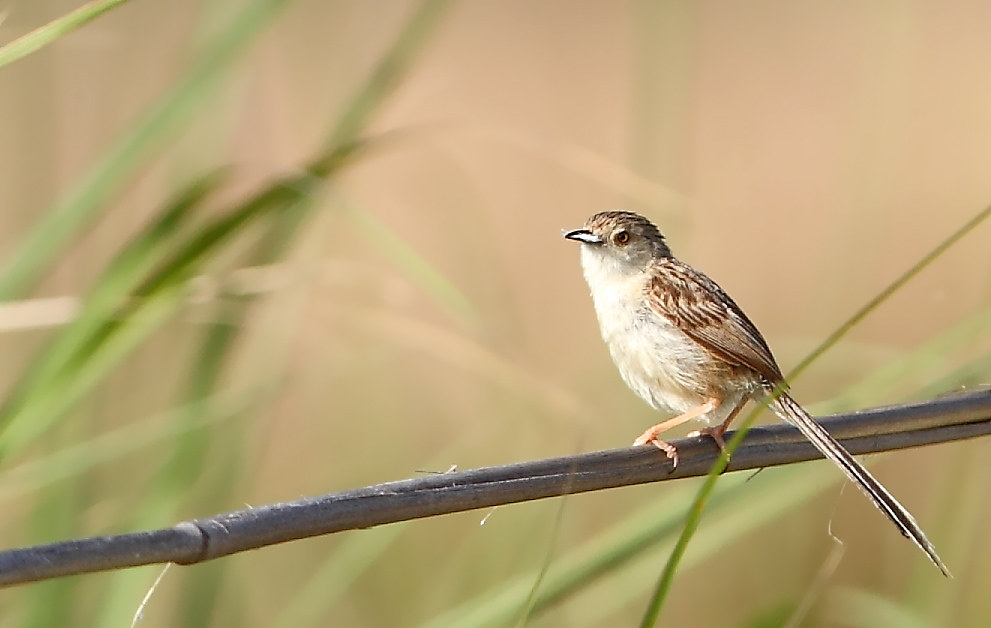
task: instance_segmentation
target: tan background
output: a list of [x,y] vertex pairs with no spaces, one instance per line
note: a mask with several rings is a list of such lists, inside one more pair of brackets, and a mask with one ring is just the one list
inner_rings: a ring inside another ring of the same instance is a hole
[[[457,3],[413,71],[377,118],[373,130],[407,129],[400,140],[349,170],[295,249],[287,277],[253,315],[228,376],[232,383],[282,380],[277,397],[229,429],[244,445],[246,476],[225,497],[192,505],[176,516],[189,517],[412,476],[417,470],[473,467],[624,445],[657,418],[622,385],[600,340],[574,246],[559,235],[604,208],[635,208],[657,221],[676,254],[721,282],[761,328],[786,371],[859,307],[991,200],[991,4],[963,2],[792,3],[772,2],[467,2]],[[947,583],[855,491],[826,486],[818,499],[771,521],[680,576],[665,614],[666,625],[742,626],[807,592],[829,549],[828,522],[848,550],[827,591],[856,590],[897,600],[937,625],[987,625],[988,555],[971,525],[987,518],[987,484],[954,492],[963,476],[986,474],[987,443],[976,442],[901,453],[875,466],[879,476],[915,513],[958,577]],[[248,184],[301,165],[396,33],[410,6],[400,2],[303,2],[295,4],[260,41],[191,130],[140,176],[46,279],[37,296],[77,295],[180,182],[210,166],[231,163]],[[212,3],[135,1],[0,73],[0,251],[6,253],[185,70],[200,41],[225,14]],[[533,573],[548,550],[557,504],[539,503],[480,513],[415,522],[319,616],[337,626],[413,626],[515,575]],[[989,226],[967,238],[871,316],[795,385],[796,398],[808,405],[831,398],[989,305]],[[192,306],[109,379],[59,434],[5,467],[171,407],[210,308]],[[233,557],[213,618],[214,625],[269,625],[318,566],[350,537],[343,535]],[[81,535],[127,530],[130,505],[141,499],[165,457],[154,445],[90,470]],[[565,552],[673,488],[651,486],[572,498],[566,510],[555,552]],[[988,349],[986,333],[859,401],[864,406],[905,399]],[[48,0],[15,4],[0,30],[4,42],[77,6]],[[0,335],[3,379],[11,382],[48,330]],[[534,621],[535,626],[571,626],[610,594],[607,582]],[[4,546],[30,542],[34,497],[27,493],[0,520]],[[143,626],[178,625],[170,605],[186,572],[172,571],[149,608]],[[845,625],[849,599],[824,596],[807,625]],[[96,612],[110,575],[85,579],[75,600],[81,618]],[[645,606],[648,581],[640,594],[593,625],[634,626]],[[420,259],[413,265],[366,223],[369,215]],[[16,616],[30,588],[0,593],[0,602]],[[911,592],[922,590],[947,603],[927,605]],[[149,584],[155,569],[128,573]]]

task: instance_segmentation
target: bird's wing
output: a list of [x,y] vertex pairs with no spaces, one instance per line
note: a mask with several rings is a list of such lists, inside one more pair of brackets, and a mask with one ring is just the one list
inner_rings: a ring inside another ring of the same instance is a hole
[[766,342],[757,328],[729,296],[714,282],[702,273],[674,258],[665,258],[655,263],[650,269],[651,279],[647,287],[647,301],[653,311],[664,317],[687,335],[699,343],[719,358],[732,365],[747,367],[758,373],[774,386],[783,381],[783,377]]

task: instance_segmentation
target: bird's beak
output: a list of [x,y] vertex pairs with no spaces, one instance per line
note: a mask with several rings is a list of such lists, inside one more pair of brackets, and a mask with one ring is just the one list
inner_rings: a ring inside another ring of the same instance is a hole
[[578,229],[576,230],[568,231],[563,234],[565,238],[588,244],[597,245],[603,244],[603,239],[586,229]]

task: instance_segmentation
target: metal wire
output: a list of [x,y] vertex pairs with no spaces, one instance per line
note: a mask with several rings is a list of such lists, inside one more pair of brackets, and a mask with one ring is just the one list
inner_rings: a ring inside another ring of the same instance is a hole
[[[578,493],[704,475],[719,454],[709,438],[692,438],[675,441],[681,458],[676,469],[662,452],[652,447],[625,448],[409,479],[182,522],[167,529],[66,541],[0,552],[0,586],[158,563],[194,564],[253,549],[320,535],[457,512]],[[821,423],[854,454],[887,451],[972,438],[991,433],[991,389],[957,393],[921,403],[876,408],[822,418]],[[777,425],[753,428],[733,457],[728,472],[795,463],[820,458],[819,452],[789,425]]]

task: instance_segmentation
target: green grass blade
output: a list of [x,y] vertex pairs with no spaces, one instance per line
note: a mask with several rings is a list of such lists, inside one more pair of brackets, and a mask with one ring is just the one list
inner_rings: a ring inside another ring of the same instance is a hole
[[[370,115],[377,110],[382,101],[393,92],[439,24],[451,4],[450,0],[423,0],[416,9],[386,55],[378,64],[336,125],[326,144],[325,155],[329,158],[341,147],[355,141],[366,126]],[[319,176],[329,165],[319,158],[310,168]]]
[[182,284],[190,278],[189,263],[175,268],[171,283],[159,282],[160,290],[154,294],[147,291],[134,299],[134,293],[150,271],[165,260],[178,230],[208,193],[219,185],[220,177],[212,175],[195,182],[161,212],[160,217],[130,246],[117,256],[97,283],[80,316],[56,339],[5,401],[0,426],[0,448],[5,454],[26,444],[48,429],[137,346],[184,303]]
[[65,35],[85,25],[104,14],[129,1],[130,0],[94,0],[73,11],[7,44],[0,48],[0,68],[28,55],[53,42]]
[[[80,490],[80,478],[73,478],[68,481],[49,487],[39,495],[39,505],[34,509],[31,528],[31,540],[36,543],[48,542],[71,535],[77,528],[81,514],[80,497],[85,491]],[[27,615],[21,626],[44,628],[51,626],[66,626],[72,624],[72,609],[77,607],[77,591],[79,584],[78,579],[62,579],[42,583],[28,592]]]
[[[944,392],[955,386],[968,383],[968,377],[962,370],[954,369],[947,374],[919,387],[920,382],[912,377],[928,365],[931,370],[945,372],[950,368],[942,363],[939,369],[933,369],[932,365],[937,364],[953,351],[967,348],[973,344],[975,338],[986,337],[991,327],[991,308],[986,308],[977,312],[914,349],[902,359],[894,360],[864,380],[848,388],[839,396],[832,399],[830,405],[832,412],[841,412],[863,407],[865,398],[875,402],[897,400],[923,400]],[[962,368],[982,372],[979,359]]]
[[79,343],[69,366],[57,378],[46,380],[46,386],[35,390],[29,400],[4,417],[6,425],[0,433],[0,452],[7,453],[25,445],[48,429],[84,395],[103,379],[115,366],[185,303],[185,285],[210,258],[240,234],[244,228],[265,211],[281,209],[273,200],[283,199],[284,188],[276,187],[273,195],[262,195],[252,202],[214,220],[192,236],[163,264],[138,286],[134,297]]
[[348,207],[348,215],[355,223],[360,233],[368,244],[390,260],[402,271],[411,282],[418,286],[436,303],[457,320],[465,325],[472,326],[478,322],[478,314],[466,296],[434,266],[415,251],[412,247],[369,212],[349,202]]
[[[837,486],[843,479],[828,463],[818,462],[812,464],[768,469],[748,483],[746,475],[738,478],[741,483],[731,495],[732,501],[719,509],[713,502],[712,510],[713,516],[707,518],[699,528],[695,542],[685,555],[683,565],[690,569],[716,557],[728,546],[741,541],[747,535],[806,503],[828,488]],[[637,604],[648,591],[656,573],[656,561],[670,554],[678,540],[672,535],[630,569],[622,573],[612,590],[617,591],[607,603],[596,603],[593,608],[579,605],[580,621],[575,622],[574,628],[608,624],[608,617],[630,604]],[[822,534],[826,534],[825,525]]]
[[788,375],[788,379],[794,379],[823,354],[831,348],[842,338],[880,305],[920,273],[939,257],[986,220],[991,214],[991,205],[981,211],[926,254],[915,264],[881,291],[839,327],[799,363]]
[[[229,394],[218,394],[198,404],[202,409],[184,405],[132,422],[111,431],[63,448],[5,471],[0,478],[0,504],[36,492],[53,483],[71,478],[136,451],[156,445],[166,439],[174,438],[185,432],[228,420],[260,403],[271,393],[270,385],[246,391],[236,396]],[[183,414],[193,413],[200,418],[200,422],[182,422]]]
[[59,380],[44,392],[34,396],[31,403],[26,405],[17,413],[9,417],[5,428],[0,434],[0,458],[19,450],[51,428],[77,403],[112,371],[128,355],[177,311],[184,303],[181,289],[175,288],[146,299],[140,311],[131,319],[117,326],[116,333],[88,358],[87,363],[68,377]]
[[173,138],[193,117],[202,103],[212,96],[234,63],[248,46],[291,0],[254,0],[213,43],[181,83],[133,125],[129,133],[118,142],[68,196],[54,206],[22,242],[0,271],[0,302],[17,298],[30,289],[71,238],[76,235],[103,210],[113,194],[169,139]]
[[274,628],[304,628],[323,625],[321,621],[328,609],[344,595],[357,577],[384,555],[408,528],[407,522],[359,532],[347,538],[342,546],[330,555],[318,571],[314,573],[285,606],[270,625]]
[[883,598],[875,593],[849,588],[840,588],[830,593],[829,617],[838,624],[852,628],[873,628],[879,626],[903,628],[926,628],[930,625],[904,607],[893,601]]
[[25,445],[48,429],[141,343],[185,304],[184,293],[185,285],[210,257],[235,238],[260,212],[273,208],[272,203],[252,203],[213,221],[195,234],[135,290],[135,296],[79,343],[70,363],[56,379],[49,378],[44,387],[35,390],[29,400],[4,417],[7,423],[0,435],[0,452],[8,453]]
[[[292,597],[270,624],[274,628],[307,628],[311,626],[319,626],[329,610],[345,595],[357,578],[367,571],[379,558],[388,557],[388,552],[409,528],[411,522],[402,522],[348,534],[337,548],[326,557],[323,564],[308,578],[306,583]],[[462,447],[463,443],[458,442],[449,445],[423,466],[430,468],[443,466],[442,460],[450,460],[450,455]]]
[[[552,565],[534,602],[534,611],[538,613],[562,598],[617,568],[677,531],[685,509],[691,502],[693,490],[685,485],[670,491],[662,498],[563,556]],[[507,624],[517,617],[521,606],[529,596],[536,574],[526,574],[514,578],[497,589],[449,610],[421,625],[420,628],[479,628]],[[720,498],[730,492],[737,484],[733,481],[720,486]]]
[[219,173],[213,173],[195,182],[182,191],[175,200],[162,211],[160,217],[119,254],[96,282],[77,317],[38,358],[33,366],[28,369],[13,392],[6,398],[1,416],[6,417],[14,413],[14,408],[26,402],[31,393],[44,387],[67,368],[87,341],[123,305],[150,270],[165,259],[174,238],[206,196],[222,182]]

